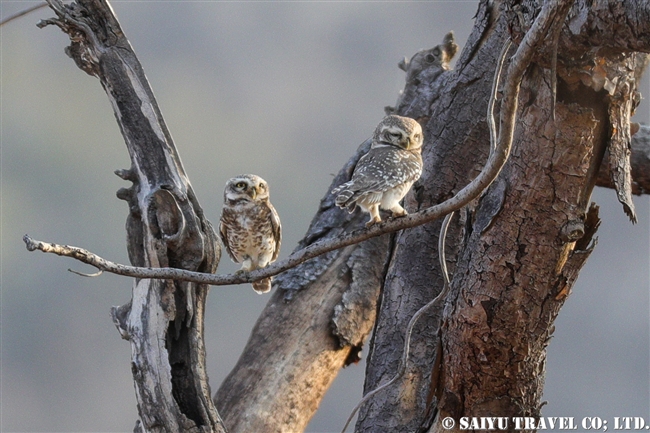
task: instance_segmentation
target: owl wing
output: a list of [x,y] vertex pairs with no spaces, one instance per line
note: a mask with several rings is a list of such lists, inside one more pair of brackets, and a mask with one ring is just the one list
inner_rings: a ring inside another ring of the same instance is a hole
[[235,217],[232,210],[225,208],[222,211],[219,227],[220,236],[223,244],[225,247],[228,254],[235,263],[239,263],[229,244],[229,240],[228,231],[233,222]]
[[402,151],[391,148],[379,148],[371,150],[358,161],[351,180],[337,188],[334,192],[341,191],[342,199],[337,198],[336,202],[341,206],[347,206],[360,198],[373,202],[379,202],[381,198],[381,193],[403,183],[413,182],[419,178],[422,170],[422,161],[420,156],[408,151]]
[[281,224],[279,216],[272,204],[268,201],[268,205],[270,212],[269,218],[271,223],[271,231],[276,244],[271,261],[272,262],[276,260],[278,256],[280,251],[281,241]]

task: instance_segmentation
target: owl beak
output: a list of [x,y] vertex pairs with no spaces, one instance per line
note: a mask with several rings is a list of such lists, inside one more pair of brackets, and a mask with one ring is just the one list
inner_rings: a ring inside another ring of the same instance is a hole
[[251,194],[252,199],[256,199],[257,194],[257,190],[254,186],[250,191],[250,196]]

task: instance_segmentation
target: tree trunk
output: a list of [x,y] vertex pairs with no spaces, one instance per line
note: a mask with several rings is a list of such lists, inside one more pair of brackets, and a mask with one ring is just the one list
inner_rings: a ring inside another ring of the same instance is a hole
[[[341,367],[358,361],[361,348],[375,321],[377,299],[394,236],[384,235],[310,260],[278,276],[273,284],[277,289],[262,313],[236,366],[222,384],[215,396],[215,401],[229,432],[274,432],[303,431]],[[429,118],[431,102],[438,94],[438,89],[448,71],[448,63],[458,49],[450,33],[440,46],[417,53],[411,63],[401,65],[407,72],[407,85],[395,108],[389,107],[389,111],[421,119]],[[368,218],[358,213],[348,214],[335,206],[330,190],[349,180],[359,158],[369,150],[370,140],[364,142],[332,182],[307,233],[296,249],[300,249],[322,239],[335,238],[341,234],[362,227]]]
[[[613,41],[624,31],[610,24],[635,13],[641,5],[635,4],[624,10],[621,4],[589,8],[583,1],[575,4],[561,33],[558,66],[557,102],[553,104],[551,45],[542,50],[525,75],[519,100],[518,120],[510,160],[486,194],[464,213],[448,238],[447,258],[452,264],[453,278],[442,315],[441,346],[435,336],[442,313],[438,310],[424,317],[414,331],[408,369],[401,381],[372,399],[362,408],[356,431],[428,431],[443,431],[440,420],[450,415],[456,422],[462,416],[539,416],[544,375],[545,348],[551,334],[553,321],[590,253],[592,237],[598,225],[597,208],[588,204],[607,146],[611,162],[598,183],[618,188],[625,210],[633,217],[628,180],[618,181],[630,170],[624,132],[620,151],[613,150],[614,131],[628,128],[634,105],[637,84],[646,55],[626,54],[631,47],[647,51],[648,47],[623,39],[600,50],[591,43]],[[440,202],[465,185],[483,163],[490,141],[485,121],[490,83],[500,46],[510,33],[517,43],[521,38],[521,26],[528,27],[539,11],[542,2],[530,2],[514,7],[511,2],[481,2],[473,31],[457,65],[456,75],[450,79],[425,132],[425,171],[418,188],[407,201],[414,210]],[[366,393],[388,380],[396,371],[409,318],[443,287],[436,259],[439,223],[410,229],[399,237],[386,278],[366,376]],[[643,130],[635,144],[638,166],[648,159],[640,149],[644,147]],[[610,33],[597,42],[584,37],[595,26]],[[624,33],[646,34],[648,30],[639,28]],[[612,83],[627,83],[623,93]],[[610,167],[619,167],[620,177]],[[601,84],[609,82],[611,92]]]
[[[152,267],[174,267],[211,273],[215,271],[221,254],[217,236],[198,203],[141,66],[110,7],[104,0],[81,0],[66,6],[57,1],[50,3],[59,18],[44,21],[40,25],[55,24],[71,36],[72,44],[65,51],[83,71],[98,77],[110,100],[131,157],[132,167],[115,173],[133,183],[132,187],[118,190],[118,197],[128,202],[130,212],[126,224],[129,256],[133,265]],[[132,348],[132,368],[140,417],[134,431],[187,432],[225,432],[224,428],[211,399],[205,367],[205,352],[203,335],[204,311],[208,285],[160,280],[144,279],[135,281],[131,303],[112,309],[113,319],[122,337],[130,341]]]
[[[527,70],[522,83],[511,158],[489,189],[454,218],[445,249],[453,278],[445,302],[423,316],[413,332],[408,368],[398,382],[377,394],[362,407],[356,429],[360,431],[441,431],[444,417],[479,416],[539,416],[544,375],[545,348],[553,331],[553,322],[592,249],[598,222],[597,208],[589,203],[594,184],[614,188],[629,218],[635,218],[631,195],[649,192],[648,127],[630,128],[630,118],[639,100],[637,85],[650,51],[650,8],[646,1],[612,2],[577,0],[556,38],[550,37]],[[203,318],[207,285],[148,279],[135,281],[132,302],[111,311],[119,332],[132,343],[132,365],[140,416],[135,431],[201,431],[262,432],[303,431],[341,366],[357,361],[361,347],[374,325],[365,385],[366,394],[394,376],[401,358],[408,321],[444,287],[438,262],[439,221],[391,235],[385,235],[314,258],[276,277],[276,290],[256,324],[240,360],[214,396],[225,422],[221,420],[211,399],[205,369]],[[106,0],[79,0],[66,6],[55,0],[49,2],[59,17],[41,23],[58,25],[73,41],[67,52],[82,70],[99,78],[111,102],[132,159],[132,168],[116,172],[134,185],[117,193],[130,204],[127,223],[129,259],[136,266],[171,267],[213,273],[220,259],[220,245],[211,225],[204,217],[139,63]],[[457,48],[449,34],[440,46],[420,52],[400,66],[406,71],[406,86],[395,107],[386,110],[418,119],[425,127],[424,173],[404,202],[411,213],[449,199],[471,181],[484,165],[491,147],[486,116],[498,54],[509,37],[514,43],[513,52],[540,12],[542,1],[482,1],[479,5],[475,27],[453,72],[447,67]],[[298,249],[361,227],[366,217],[335,208],[330,190],[349,179],[358,159],[367,151],[370,142],[364,142],[333,182]]]

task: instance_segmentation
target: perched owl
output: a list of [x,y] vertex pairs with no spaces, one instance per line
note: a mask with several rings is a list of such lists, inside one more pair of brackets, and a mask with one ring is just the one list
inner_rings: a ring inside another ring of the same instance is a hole
[[[281,225],[279,217],[269,199],[269,189],[267,183],[257,175],[245,174],[230,179],[225,186],[224,195],[224,204],[220,221],[220,236],[227,251],[234,262],[243,264],[239,272],[248,272],[265,267],[277,259],[280,250],[281,240]],[[271,288],[271,277],[260,281],[252,283],[253,289],[260,294],[269,292]]]
[[350,181],[345,183],[334,189],[331,193],[338,194],[334,202],[341,208],[347,207],[351,213],[357,205],[370,214],[370,219],[366,226],[370,226],[381,221],[379,208],[391,211],[394,218],[408,214],[399,203],[422,172],[422,165],[421,149],[423,142],[423,136],[421,127],[418,122],[410,118],[394,115],[388,115],[379,124],[375,130],[370,150],[358,161]]

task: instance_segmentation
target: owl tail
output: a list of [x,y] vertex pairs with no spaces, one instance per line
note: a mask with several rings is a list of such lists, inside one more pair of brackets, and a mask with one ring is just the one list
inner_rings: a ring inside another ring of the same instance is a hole
[[258,294],[262,294],[267,293],[271,290],[271,283],[272,281],[270,277],[256,282],[251,283],[253,288]]
[[347,208],[350,213],[354,211],[356,207],[356,203],[354,199],[354,194],[355,195],[354,191],[348,189],[341,191],[335,199],[335,204],[342,208]]

